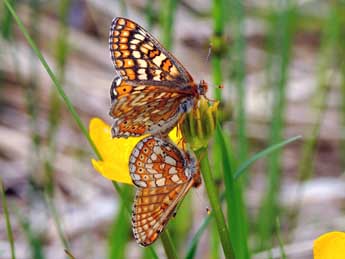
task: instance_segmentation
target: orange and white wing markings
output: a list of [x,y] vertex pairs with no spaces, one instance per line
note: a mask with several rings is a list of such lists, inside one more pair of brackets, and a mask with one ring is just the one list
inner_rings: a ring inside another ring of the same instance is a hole
[[162,46],[153,36],[140,26],[131,20],[124,18],[115,18],[112,23],[110,31],[109,44],[111,55],[117,75],[113,81],[110,92],[112,103],[110,114],[115,120],[112,129],[112,133],[113,137],[119,137],[138,136],[146,134],[156,134],[165,135],[176,125],[183,114],[191,110],[195,106],[199,96],[204,94],[207,88],[206,84],[196,85],[192,77],[177,59]]
[[197,187],[201,184],[201,180],[198,163],[191,153],[179,150],[175,145],[168,140],[150,136],[140,141],[134,149],[130,157],[129,168],[131,177],[133,182],[138,188],[134,202],[132,214],[132,226],[135,239],[140,245],[145,246],[149,245],[155,241],[163,230],[167,223],[174,213],[177,206],[186,195],[191,187]]

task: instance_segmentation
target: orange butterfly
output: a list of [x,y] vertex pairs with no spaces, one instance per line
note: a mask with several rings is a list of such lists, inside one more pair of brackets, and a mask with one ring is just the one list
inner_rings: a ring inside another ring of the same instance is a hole
[[178,60],[170,53],[149,33],[137,24],[128,19],[118,17],[113,20],[110,31],[109,42],[111,55],[117,75],[113,81],[111,88],[111,97],[112,103],[110,114],[115,120],[112,127],[112,137],[121,137],[138,136],[146,134],[159,135],[164,136],[181,120],[183,115],[197,105],[197,101],[201,95],[205,95],[207,89],[207,85],[205,81],[196,84],[191,76]]
[[149,136],[138,143],[130,155],[129,170],[133,183],[138,187],[132,211],[132,227],[135,239],[140,245],[145,246],[152,244],[163,230],[169,220],[174,214],[179,203],[186,195],[191,187],[197,187],[201,184],[201,180],[198,162],[191,153],[182,151],[167,139],[161,139],[153,136]]

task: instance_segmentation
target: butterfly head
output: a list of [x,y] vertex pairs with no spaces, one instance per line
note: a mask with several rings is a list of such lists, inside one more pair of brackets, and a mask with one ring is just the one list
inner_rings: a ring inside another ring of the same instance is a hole
[[198,94],[201,96],[205,96],[208,89],[208,85],[205,80],[201,80],[197,88]]

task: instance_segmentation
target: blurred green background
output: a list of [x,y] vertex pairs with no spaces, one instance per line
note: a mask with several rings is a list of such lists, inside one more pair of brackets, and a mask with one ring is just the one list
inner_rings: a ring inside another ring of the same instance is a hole
[[[23,1],[5,0],[10,3],[44,56],[86,126],[92,117],[100,117],[111,125],[109,88],[115,75],[108,47],[109,28],[113,17],[120,16],[130,18],[148,30],[181,61],[197,82],[204,78],[209,84],[208,96],[220,100],[223,134],[216,133],[209,147],[213,176],[220,193],[225,192],[224,210],[229,227],[236,258],[312,258],[312,240],[325,231],[345,229],[345,62],[345,1],[281,0],[249,1],[227,0],[161,1],[149,0],[109,1],[101,0]],[[152,258],[151,251],[139,247],[132,238],[130,219],[111,182],[101,177],[91,166],[90,159],[94,154],[56,90],[52,81],[19,29],[13,17],[2,0],[0,8],[0,172],[4,193],[0,213],[0,258],[11,258],[10,244],[7,232],[5,216],[10,218],[16,258],[68,258],[63,249],[67,249],[77,258]],[[224,258],[215,224],[206,211],[210,206],[203,187],[190,192],[168,227],[180,258]],[[234,172],[256,153],[270,146],[297,135],[302,135],[302,139],[290,144],[258,161],[234,183],[226,182],[226,175]],[[159,241],[153,246],[159,258],[165,259],[166,255]],[[224,157],[225,148],[230,156]],[[5,199],[8,206],[8,214],[5,208]]]

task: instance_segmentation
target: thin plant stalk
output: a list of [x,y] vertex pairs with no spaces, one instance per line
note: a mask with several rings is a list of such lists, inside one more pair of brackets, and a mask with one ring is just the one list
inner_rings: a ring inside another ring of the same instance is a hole
[[15,248],[13,233],[10,217],[8,209],[7,201],[1,176],[0,178],[0,192],[2,204],[3,212],[6,224],[7,237],[8,237],[10,247],[11,255],[11,259],[16,259]]
[[[332,71],[331,75],[328,74],[330,66],[336,71],[336,66],[343,67],[338,62],[344,62],[338,57],[337,48],[340,40],[340,32],[342,27],[340,21],[340,17],[337,13],[337,5],[334,3],[331,8],[324,25],[318,67],[318,86],[312,101],[312,105],[315,110],[314,116],[314,122],[308,137],[303,145],[301,157],[298,172],[298,180],[302,183],[312,178],[314,171],[314,157],[316,152],[318,140],[322,122],[327,108],[327,102],[331,88],[332,82],[334,82],[335,71]],[[291,212],[291,225],[294,226],[297,224],[297,220],[301,205],[302,196],[304,195],[304,185],[300,185],[296,192],[298,199],[294,207]]]
[[173,36],[173,27],[176,9],[179,1],[177,0],[168,0],[161,2],[164,3],[163,7],[161,8],[162,12],[161,20],[162,28],[162,33],[163,38],[162,42],[164,47],[169,50],[170,50],[172,46]]
[[242,179],[235,181],[234,172],[236,167],[237,162],[232,155],[233,153],[232,146],[229,140],[230,138],[223,132],[221,128],[218,123],[216,131],[218,136],[217,143],[219,144],[222,151],[222,165],[224,174],[225,194],[225,198],[227,209],[227,220],[230,230],[229,234],[232,242],[236,257],[246,259],[250,258],[248,246],[248,238],[247,234],[248,230],[248,226],[246,214],[246,209],[245,202],[243,198],[243,188]]
[[226,258],[234,259],[235,257],[233,247],[229,235],[229,231],[225,221],[220,202],[218,192],[216,187],[211,173],[211,169],[207,154],[207,148],[202,148],[195,152],[200,162],[200,170],[201,170],[207,192],[216,221],[216,223],[221,243],[225,257]]
[[324,114],[327,107],[327,102],[330,91],[331,83],[335,81],[334,79],[335,73],[333,72],[329,78],[328,68],[334,66],[338,66],[334,59],[338,56],[336,51],[338,42],[340,40],[339,35],[341,28],[340,19],[337,14],[337,6],[334,4],[330,10],[324,29],[321,45],[320,58],[318,70],[318,86],[312,101],[312,106],[316,109],[314,123],[308,138],[303,146],[302,157],[299,168],[299,180],[304,181],[310,179],[313,174],[313,158],[315,154],[317,142]]
[[[276,16],[273,20],[272,37],[273,35],[272,43],[275,54],[270,61],[271,65],[268,77],[273,80],[268,82],[272,86],[273,98],[271,124],[269,136],[269,141],[273,144],[280,142],[283,138],[284,124],[284,117],[286,105],[286,87],[292,42],[293,37],[296,12],[290,1],[282,2],[283,6],[277,7]],[[267,248],[271,242],[272,238],[272,232],[274,229],[274,223],[278,213],[278,196],[282,170],[282,153],[278,151],[268,158],[267,165],[268,170],[267,187],[267,191],[261,202],[258,220],[258,237],[261,249]]]
[[161,237],[162,243],[168,259],[175,259],[179,258],[175,248],[173,245],[173,242],[169,231],[165,230],[161,235]]
[[128,242],[127,238],[124,238],[127,234],[130,227],[130,221],[127,212],[127,201],[132,199],[132,188],[129,186],[124,186],[122,189],[124,197],[127,199],[121,199],[116,216],[109,232],[108,243],[108,259],[125,258],[126,249]]
[[234,77],[236,93],[236,111],[237,111],[235,116],[236,120],[237,146],[236,150],[238,155],[238,159],[241,163],[246,160],[248,150],[248,146],[246,130],[246,116],[245,109],[246,91],[244,83],[245,75],[245,54],[246,46],[244,34],[245,29],[244,26],[244,5],[243,1],[239,0],[228,0],[228,4],[230,13],[230,22],[232,30],[233,40],[231,51],[230,55],[235,57],[231,59],[231,67],[232,72],[229,74]]
[[59,215],[57,210],[55,206],[49,193],[47,191],[45,194],[45,199],[48,206],[49,210],[52,215],[54,223],[57,229],[58,235],[63,244],[65,249],[68,250],[70,250],[70,246],[68,241],[66,237],[61,224]]
[[[73,105],[65,93],[59,81],[53,72],[40,51],[37,46],[32,39],[26,29],[21,20],[13,9],[11,5],[8,0],[4,0],[6,6],[15,20],[20,30],[37,56],[50,77],[53,82],[56,89],[66,105],[73,118],[77,124],[81,131],[84,136],[92,148],[98,159],[102,161],[102,158],[94,143],[88,133],[87,129],[81,120]],[[169,250],[166,250],[168,256],[172,256],[169,258],[179,258],[174,256],[177,253],[170,253],[175,250],[174,246],[171,241],[170,243],[165,243],[171,240],[165,236],[169,234],[167,230],[161,234],[161,238],[165,248],[169,248]],[[148,248],[152,250],[152,253],[155,258],[158,258],[157,254],[152,246]],[[113,182],[113,185],[116,186],[116,190],[120,190],[120,188],[116,182]],[[120,191],[120,197],[122,199]]]
[[[212,11],[213,33],[211,40],[211,44],[210,48],[211,52],[211,64],[213,84],[216,86],[220,86],[223,81],[223,70],[222,63],[224,55],[224,27],[225,24],[224,19],[225,6],[223,6],[223,0],[213,0],[212,3]],[[220,146],[216,143],[213,148],[212,153],[213,157],[213,161],[212,165],[214,169],[214,173],[213,177],[216,179],[221,179],[222,175],[221,158],[222,157],[221,152]],[[215,258],[219,257],[218,255],[219,251],[218,247],[219,239],[216,234],[219,230],[217,228],[218,222],[214,222],[211,225],[211,255]],[[214,87],[214,92],[213,94],[215,99],[221,101],[222,99],[222,91],[219,87]],[[215,140],[217,143],[217,136],[218,132],[215,132]]]

